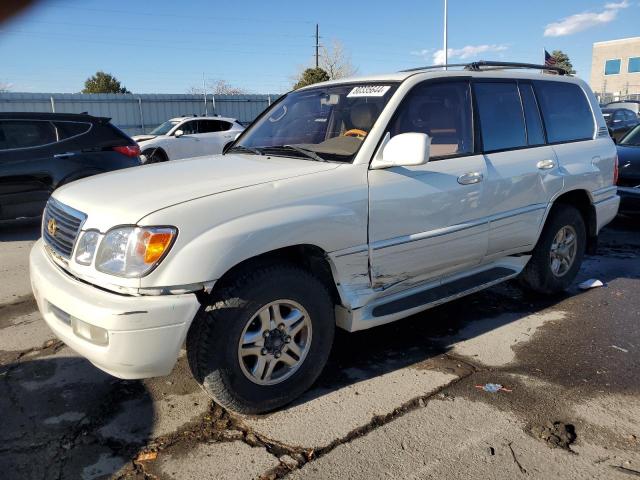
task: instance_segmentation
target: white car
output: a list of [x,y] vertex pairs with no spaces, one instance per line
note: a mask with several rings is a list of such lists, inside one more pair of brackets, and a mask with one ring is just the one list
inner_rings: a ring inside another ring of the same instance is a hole
[[224,148],[232,143],[245,128],[234,119],[222,117],[203,117],[183,117],[173,118],[163,123],[146,135],[139,135],[132,137],[140,146],[142,163],[156,163],[171,160],[223,153]]
[[285,94],[248,128],[225,155],[143,166],[74,182],[55,191],[43,215],[43,235],[30,252],[32,288],[43,318],[59,338],[98,367],[118,377],[131,379],[165,375],[172,370],[184,342],[194,378],[222,405],[239,412],[264,412],[285,405],[311,386],[325,366],[333,342],[335,326],[352,332],[391,322],[515,277],[527,288],[550,295],[565,289],[574,281],[585,252],[594,250],[599,230],[614,218],[618,210],[616,149],[591,89],[576,77],[526,72],[496,70],[497,62],[472,63],[466,71],[427,69],[320,83]]

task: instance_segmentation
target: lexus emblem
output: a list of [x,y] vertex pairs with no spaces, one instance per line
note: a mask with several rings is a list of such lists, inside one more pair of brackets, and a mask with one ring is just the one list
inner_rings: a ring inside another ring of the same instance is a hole
[[56,233],[58,228],[57,224],[54,218],[50,218],[47,224],[47,230],[49,234],[53,237]]

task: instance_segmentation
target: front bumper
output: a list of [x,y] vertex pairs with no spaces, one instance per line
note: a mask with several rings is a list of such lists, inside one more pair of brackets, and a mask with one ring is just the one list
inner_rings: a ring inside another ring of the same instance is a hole
[[169,374],[174,366],[190,325],[200,306],[195,294],[151,296],[127,296],[105,291],[79,281],[68,275],[50,260],[44,248],[43,241],[39,240],[32,249],[30,255],[30,275],[33,292],[43,318],[59,339],[99,368],[117,377],[127,379],[145,378]]
[[618,194],[621,198],[619,211],[622,213],[631,213],[640,214],[640,188],[636,187],[635,188],[629,187],[618,187]]

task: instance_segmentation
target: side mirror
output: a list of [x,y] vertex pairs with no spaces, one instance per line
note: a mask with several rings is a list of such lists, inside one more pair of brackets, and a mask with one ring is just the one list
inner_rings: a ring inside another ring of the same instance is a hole
[[184,135],[184,131],[180,129],[179,129],[174,132],[174,136],[177,138],[179,138]]
[[425,164],[429,161],[431,137],[422,133],[407,133],[399,134],[390,139],[390,132],[387,132],[381,145],[371,164],[371,169],[382,169],[397,166],[415,166]]

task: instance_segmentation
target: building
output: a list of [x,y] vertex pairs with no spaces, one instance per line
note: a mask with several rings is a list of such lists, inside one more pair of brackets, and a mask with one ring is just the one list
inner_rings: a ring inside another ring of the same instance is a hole
[[640,37],[627,38],[593,43],[591,77],[590,86],[599,98],[608,100],[629,97],[640,96]]

